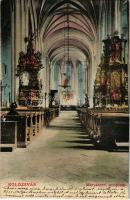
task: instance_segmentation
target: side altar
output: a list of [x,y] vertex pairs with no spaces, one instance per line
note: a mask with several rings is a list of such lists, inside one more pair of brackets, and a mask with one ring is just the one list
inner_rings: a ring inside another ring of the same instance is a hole
[[104,40],[103,41],[103,54],[102,56],[100,65],[98,67],[95,81],[94,86],[94,98],[93,96],[94,107],[102,107],[123,106],[128,106],[128,66],[126,60],[126,43],[127,41],[125,39],[121,38],[115,33],[112,37],[108,36],[108,38]]
[[82,124],[86,129],[86,131],[89,136],[94,144],[104,148],[110,149],[117,148],[117,144],[124,143],[128,144],[129,140],[129,120],[128,97],[128,68],[126,56],[126,46],[127,40],[121,37],[115,32],[113,36],[108,36],[107,39],[103,40],[103,53],[100,64],[97,69],[96,77],[95,80],[94,85],[93,108],[85,107],[87,108],[79,108],[77,109],[80,120]]

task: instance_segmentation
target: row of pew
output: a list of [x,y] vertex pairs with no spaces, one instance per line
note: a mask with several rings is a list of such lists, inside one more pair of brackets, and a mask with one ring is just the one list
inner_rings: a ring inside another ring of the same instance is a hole
[[88,134],[92,141],[95,145],[100,146],[106,148],[112,148],[118,146],[115,144],[120,143],[125,143],[129,142],[129,117],[128,110],[117,110],[99,109],[81,108],[77,108],[78,115],[81,123],[85,128],[86,129],[86,133]]
[[52,120],[59,115],[59,108],[49,108],[49,109],[42,110],[44,109],[38,110],[23,110],[25,109],[21,110],[17,109],[17,111],[18,115],[8,115],[8,113],[7,111],[3,111],[1,114],[1,130],[0,145],[1,149],[4,148],[22,148],[26,147],[33,141],[35,137],[39,135],[44,126],[48,126],[51,120]]

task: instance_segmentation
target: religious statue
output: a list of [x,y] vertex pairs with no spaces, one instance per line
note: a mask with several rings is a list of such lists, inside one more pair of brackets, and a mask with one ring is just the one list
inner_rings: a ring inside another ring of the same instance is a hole
[[121,60],[121,56],[122,50],[121,38],[120,40],[119,36],[114,36],[112,46],[112,56],[111,54],[112,57],[111,58],[112,62],[119,62],[120,64]]

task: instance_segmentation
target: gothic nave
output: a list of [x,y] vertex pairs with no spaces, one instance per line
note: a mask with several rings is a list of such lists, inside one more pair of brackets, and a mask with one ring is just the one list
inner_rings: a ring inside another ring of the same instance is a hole
[[88,182],[97,182],[104,183],[108,182],[113,183],[128,183],[128,153],[124,152],[112,152],[100,150],[95,148],[86,134],[85,130],[82,129],[77,117],[76,112],[72,111],[61,112],[61,116],[57,118],[52,121],[49,128],[44,128],[39,136],[26,148],[18,148],[14,150],[12,154],[8,153],[2,153],[0,157],[0,163],[3,163],[0,167],[0,180],[7,182],[12,180],[23,181],[34,181],[46,184],[57,185],[63,184],[64,185],[75,185],[82,184]]
[[[5,187],[12,183],[25,183],[30,182],[44,186],[49,186],[51,192],[47,194],[40,193],[42,197],[81,197],[86,199],[93,198],[97,195],[105,199],[105,197],[113,200],[117,198],[126,199],[128,195],[129,171],[129,98],[128,88],[129,66],[129,0],[8,0],[3,0],[0,2],[1,8],[1,33],[0,37],[1,45],[1,61],[0,82],[1,112],[0,155],[0,197],[28,197],[17,191]],[[104,190],[103,194],[95,189],[95,194],[85,189],[82,193],[79,188],[89,183],[108,184],[112,184],[117,187],[116,190],[111,189],[110,191]],[[52,196],[53,186],[58,187],[77,187],[78,192],[71,190],[67,193],[57,189]],[[117,186],[124,186],[120,191]]]

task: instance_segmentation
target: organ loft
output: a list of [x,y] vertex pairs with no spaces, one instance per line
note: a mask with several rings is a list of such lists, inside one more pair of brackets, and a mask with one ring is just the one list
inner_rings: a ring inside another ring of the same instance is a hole
[[[73,151],[73,147],[80,149],[80,143],[82,143],[84,150],[88,148],[89,150],[114,151],[119,151],[122,144],[128,147],[129,137],[129,99],[128,88],[129,66],[129,0],[123,0],[54,0],[3,0],[1,3],[1,78],[0,92],[1,98],[1,131],[0,148],[4,156],[7,151],[11,151],[11,155],[19,150],[21,151],[28,150],[34,146],[35,151],[36,145],[40,137],[43,144],[40,149],[44,148],[45,143],[44,136],[51,139],[54,133],[55,140],[49,143],[56,148],[68,148],[68,152]],[[73,143],[76,139],[72,132],[76,133],[80,139],[77,144]],[[69,141],[67,146],[66,142],[71,139],[68,136],[72,134],[74,141]],[[84,130],[84,134],[81,141],[80,134]],[[61,135],[55,135],[61,133]]]

